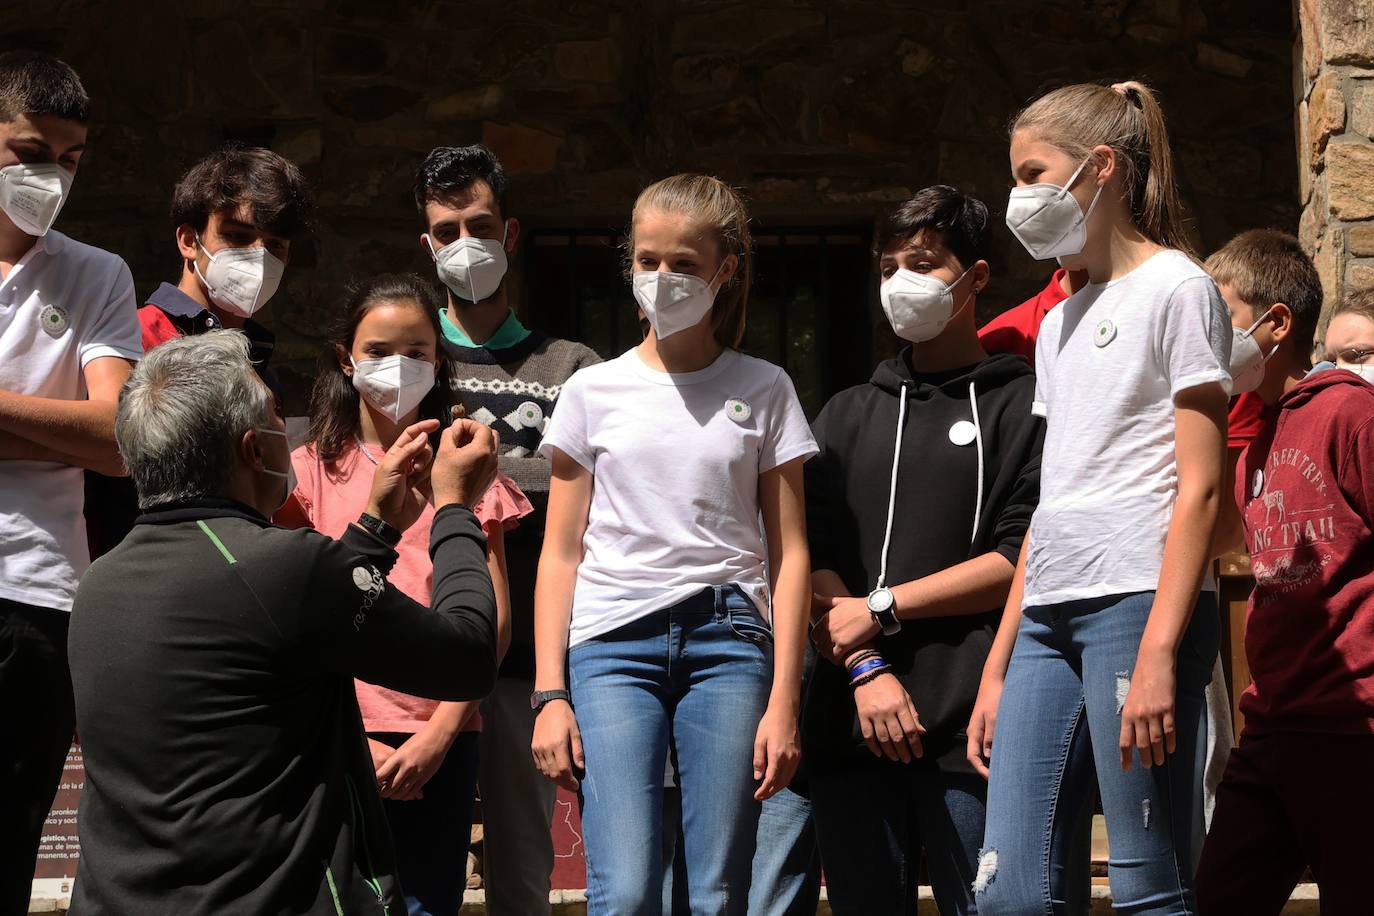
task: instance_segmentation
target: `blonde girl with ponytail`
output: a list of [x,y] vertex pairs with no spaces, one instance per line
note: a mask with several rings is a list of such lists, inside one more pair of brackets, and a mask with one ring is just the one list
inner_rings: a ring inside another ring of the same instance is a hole
[[1047,419],[1040,496],[968,730],[968,758],[990,775],[987,827],[974,893],[982,915],[1067,911],[1066,857],[1070,830],[1091,798],[1094,769],[1110,835],[1110,877],[1115,907],[1131,913],[1196,913],[1192,881],[1203,834],[1202,780],[1206,749],[1205,698],[1220,639],[1215,589],[1208,573],[1209,548],[1220,505],[1232,327],[1222,298],[1193,255],[1183,226],[1165,120],[1152,90],[1136,81],[1109,86],[1082,84],[1051,91],[1028,106],[1012,122],[1008,227],[1033,256],[1086,272],[1090,282],[1047,316],[1037,343],[1035,412]]
[[737,352],[744,328],[752,259],[747,213],[736,191],[714,177],[679,174],[646,188],[634,207],[628,238],[630,286],[649,327],[644,341],[618,358],[579,371],[565,385],[540,447],[553,464],[547,522],[535,596],[536,666],[534,757],[543,774],[582,795],[590,915],[658,913],[663,895],[663,783],[670,747],[681,790],[688,892],[692,913],[745,914],[761,802],[787,786],[799,764],[798,705],[810,587],[803,505],[802,463],[818,451],[790,380],[779,367]]

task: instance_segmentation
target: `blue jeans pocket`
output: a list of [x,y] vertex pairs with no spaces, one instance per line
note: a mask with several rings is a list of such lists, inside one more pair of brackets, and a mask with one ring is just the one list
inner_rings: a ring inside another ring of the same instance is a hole
[[758,645],[771,645],[773,640],[771,627],[763,618],[752,601],[746,601],[740,606],[736,606],[736,602],[731,600],[726,608],[727,621],[732,632],[741,639]]

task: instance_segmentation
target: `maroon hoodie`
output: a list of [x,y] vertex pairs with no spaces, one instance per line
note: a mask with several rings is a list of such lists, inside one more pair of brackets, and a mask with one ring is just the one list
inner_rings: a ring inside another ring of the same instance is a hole
[[1235,485],[1257,584],[1250,600],[1245,645],[1253,682],[1240,699],[1246,730],[1256,732],[1288,731],[1334,733],[1374,733],[1374,509],[1374,388],[1352,372],[1332,368],[1311,374],[1265,411],[1261,430],[1241,457]]

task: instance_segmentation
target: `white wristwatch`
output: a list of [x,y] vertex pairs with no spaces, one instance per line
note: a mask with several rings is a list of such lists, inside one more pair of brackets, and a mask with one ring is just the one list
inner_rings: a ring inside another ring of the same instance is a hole
[[895,612],[895,599],[891,590],[884,586],[879,586],[869,593],[866,600],[868,610],[875,621],[880,627],[883,635],[890,636],[897,634],[901,628],[901,623]]

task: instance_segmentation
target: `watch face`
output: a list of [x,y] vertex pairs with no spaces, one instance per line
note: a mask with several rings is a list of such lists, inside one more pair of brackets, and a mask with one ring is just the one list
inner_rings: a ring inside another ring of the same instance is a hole
[[891,591],[885,588],[875,590],[868,596],[867,603],[871,612],[876,613],[882,613],[887,611],[894,605],[894,600]]

